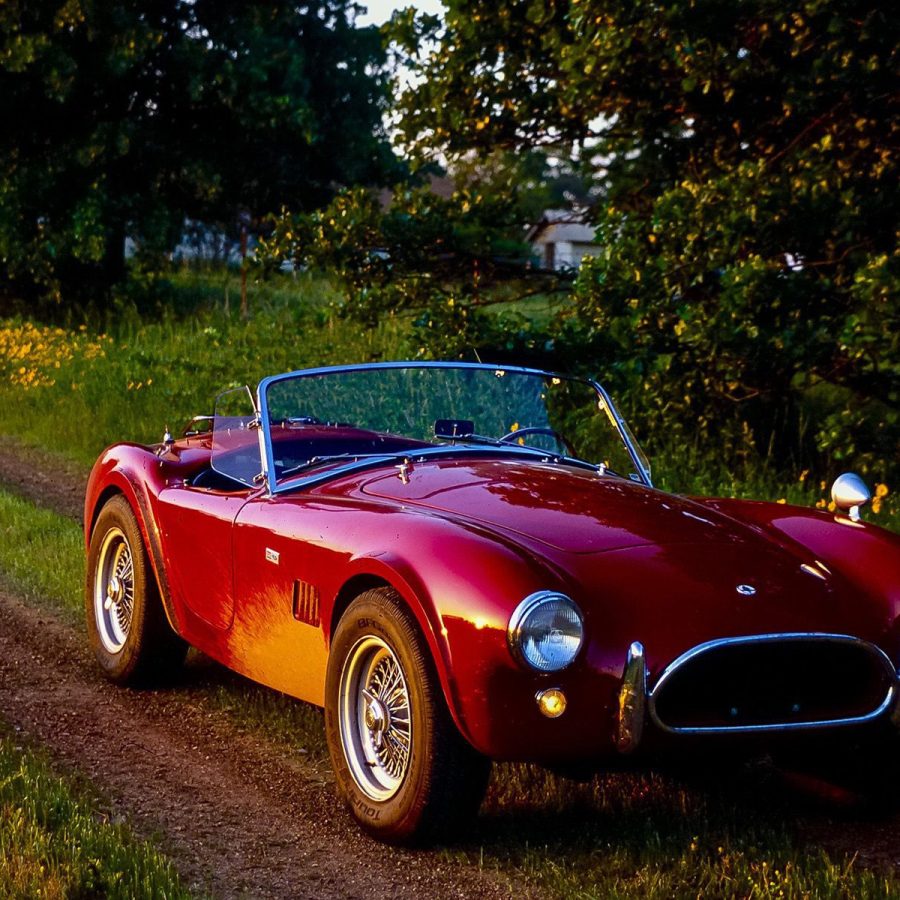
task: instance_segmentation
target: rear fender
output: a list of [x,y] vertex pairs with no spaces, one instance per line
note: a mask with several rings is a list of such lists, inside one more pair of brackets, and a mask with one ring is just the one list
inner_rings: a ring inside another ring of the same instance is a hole
[[[104,505],[113,496],[120,494],[127,500],[137,520],[145,546],[154,572],[166,615],[170,625],[177,633],[181,634],[180,620],[172,600],[165,568],[159,527],[154,511],[153,497],[147,482],[146,471],[157,458],[145,449],[134,445],[123,445],[128,454],[124,458],[118,451],[121,445],[117,445],[108,449],[95,464],[90,475],[86,492],[84,522],[85,546],[88,551],[96,522]],[[136,466],[134,456],[139,460]]]

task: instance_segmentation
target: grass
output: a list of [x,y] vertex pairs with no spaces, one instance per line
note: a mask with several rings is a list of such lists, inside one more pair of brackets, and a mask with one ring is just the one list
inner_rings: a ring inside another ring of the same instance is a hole
[[409,323],[388,317],[376,328],[366,330],[339,317],[326,284],[303,276],[293,291],[271,287],[263,300],[255,297],[252,320],[243,321],[233,306],[202,307],[188,319],[164,312],[157,320],[143,319],[131,310],[89,332],[85,327],[68,331],[17,320],[0,321],[0,432],[14,435],[88,464],[110,443],[125,439],[143,442],[159,441],[167,424],[177,434],[193,415],[211,413],[216,395],[230,387],[256,383],[265,375],[309,366],[402,357],[414,351],[406,345]]
[[28,599],[36,600],[47,606],[64,611],[70,621],[81,614],[82,583],[84,567],[84,544],[80,526],[72,520],[45,509],[37,508],[32,504],[5,491],[0,491],[0,576],[6,584]]
[[612,898],[781,897],[866,898],[898,896],[900,880],[860,868],[850,857],[833,858],[822,848],[805,846],[795,835],[797,798],[786,798],[759,772],[743,771],[741,780],[707,777],[697,783],[655,773],[600,775],[582,786],[532,767],[508,764],[497,767],[480,826],[484,845],[466,850],[469,858],[486,866],[518,870],[527,880],[565,898]]
[[86,791],[54,775],[46,758],[17,742],[10,734],[0,728],[0,898],[73,898],[106,898],[175,900],[192,896],[180,883],[172,864],[147,842],[137,840],[125,826],[108,822]]

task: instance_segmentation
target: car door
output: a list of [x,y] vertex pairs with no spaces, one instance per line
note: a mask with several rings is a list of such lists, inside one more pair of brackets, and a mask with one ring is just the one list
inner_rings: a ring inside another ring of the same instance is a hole
[[164,542],[169,560],[170,588],[188,609],[208,624],[220,629],[231,627],[234,613],[233,568],[233,526],[235,518],[250,496],[250,489],[234,493],[185,485],[164,489],[160,494],[160,518],[164,531]]
[[209,625],[222,630],[231,628],[234,617],[234,524],[239,512],[251,497],[260,492],[261,454],[258,438],[256,409],[247,387],[223,393],[217,400],[212,434],[211,470],[190,482],[165,488],[159,495],[160,517],[169,563],[171,589],[188,609]]
[[239,512],[234,531],[234,583],[236,607],[231,653],[239,659],[239,669],[260,682],[313,703],[323,704],[327,650],[321,624],[320,599],[332,585],[334,574],[345,567],[348,555],[328,546],[336,515],[334,509],[316,500],[296,496],[276,497],[257,495],[249,499]]

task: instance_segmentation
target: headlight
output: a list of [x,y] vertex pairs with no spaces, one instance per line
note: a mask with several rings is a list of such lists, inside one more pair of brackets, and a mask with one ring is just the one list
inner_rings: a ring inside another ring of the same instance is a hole
[[583,640],[583,617],[576,604],[566,595],[550,591],[540,591],[526,597],[518,606],[511,616],[508,627],[508,642],[513,655],[531,667],[542,672],[556,672],[571,664],[580,650]]

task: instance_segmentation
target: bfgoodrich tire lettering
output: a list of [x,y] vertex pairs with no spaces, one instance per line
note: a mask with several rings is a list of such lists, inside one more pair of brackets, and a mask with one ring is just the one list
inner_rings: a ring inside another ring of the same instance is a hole
[[476,812],[484,793],[490,769],[489,761],[474,751],[460,735],[446,707],[428,650],[413,616],[396,593],[384,587],[364,593],[351,603],[337,626],[331,648],[326,681],[326,734],[339,792],[362,827],[379,839],[391,843],[411,843],[431,840],[448,833]]
[[92,534],[87,562],[85,592],[85,615],[89,642],[104,673],[111,680],[120,684],[137,685],[169,677],[183,662],[187,646],[171,629],[165,615],[154,574],[151,568],[137,520],[127,500],[120,494],[110,499],[101,510]]

